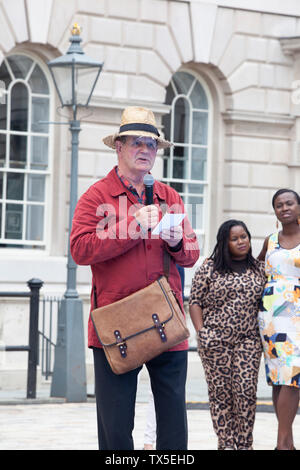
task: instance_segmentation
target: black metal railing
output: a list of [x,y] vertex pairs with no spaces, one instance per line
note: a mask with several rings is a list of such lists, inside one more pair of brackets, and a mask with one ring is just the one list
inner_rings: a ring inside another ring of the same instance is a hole
[[54,338],[56,338],[57,330],[57,324],[58,312],[62,298],[48,296],[41,299],[40,304],[40,326],[39,330],[40,342],[40,353],[39,364],[41,367],[41,375],[47,380],[53,376],[53,369],[55,346]]
[[30,303],[29,308],[30,312],[29,323],[29,336],[28,345],[20,345],[4,346],[4,350],[9,352],[16,351],[28,352],[27,384],[27,398],[36,398],[36,383],[38,359],[38,352],[39,334],[38,330],[39,316],[39,302],[40,290],[43,284],[42,280],[36,279],[30,279],[27,284],[30,290],[26,292],[0,292],[0,297],[25,298],[30,298]]

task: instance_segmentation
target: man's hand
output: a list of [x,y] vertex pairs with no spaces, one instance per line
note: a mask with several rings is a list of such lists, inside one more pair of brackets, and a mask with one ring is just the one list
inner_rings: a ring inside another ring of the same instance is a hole
[[183,230],[181,225],[177,226],[176,226],[169,229],[165,229],[160,233],[160,237],[172,248],[176,246],[180,241],[183,237]]
[[152,229],[158,224],[159,220],[159,209],[157,206],[153,205],[147,205],[138,210],[134,215],[135,218],[137,222],[144,232],[146,232],[150,229]]

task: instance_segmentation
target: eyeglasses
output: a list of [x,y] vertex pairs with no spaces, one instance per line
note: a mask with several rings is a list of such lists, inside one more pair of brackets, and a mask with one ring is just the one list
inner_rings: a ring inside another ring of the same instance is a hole
[[133,147],[138,148],[142,148],[145,144],[150,151],[154,151],[157,150],[157,143],[156,139],[150,137],[146,137],[140,136],[138,137],[132,137],[130,142],[128,143]]

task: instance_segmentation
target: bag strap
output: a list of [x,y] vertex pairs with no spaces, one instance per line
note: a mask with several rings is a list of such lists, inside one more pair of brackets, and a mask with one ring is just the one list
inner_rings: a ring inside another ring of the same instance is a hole
[[[170,255],[164,248],[163,250],[163,264],[164,274],[168,281],[170,270]],[[162,213],[163,217],[167,211],[167,206],[165,201],[164,200],[160,200],[159,203]]]
[[[164,274],[168,281],[170,270],[170,255],[164,248],[163,253],[163,262]],[[93,304],[94,309],[97,308],[97,296],[96,287],[97,286],[93,285],[93,300],[94,300]]]
[[93,285],[93,308],[96,309],[98,307],[97,302],[97,296],[96,287],[97,286]]
[[164,248],[163,253],[163,262],[164,272],[165,276],[167,279],[168,280],[170,272],[170,255]]

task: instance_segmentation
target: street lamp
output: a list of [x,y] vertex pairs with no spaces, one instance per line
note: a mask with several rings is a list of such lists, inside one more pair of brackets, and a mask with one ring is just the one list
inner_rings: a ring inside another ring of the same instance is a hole
[[71,44],[66,54],[65,54],[47,63],[51,74],[60,100],[63,107],[72,107],[73,111],[73,119],[76,119],[77,107],[81,106],[86,107],[88,106],[93,92],[103,66],[103,62],[96,61],[87,56],[83,51],[80,45],[82,40],[80,36],[80,27],[75,23],[72,30],[72,35],[70,39]]
[[[55,350],[55,359],[51,390],[51,396],[66,397],[67,401],[77,402],[86,401],[86,381],[85,358],[83,327],[83,311],[82,302],[78,295],[76,287],[76,275],[77,267],[71,255],[70,248],[70,243],[68,244],[67,279],[67,288],[59,309],[57,342]],[[81,48],[80,27],[75,23],[72,30],[71,43],[67,53],[49,62],[48,66],[54,82],[62,107],[69,107],[72,112],[72,118],[69,122],[71,134],[71,164],[70,187],[69,228],[69,235],[71,231],[73,215],[77,201],[78,155],[79,133],[81,131],[80,122],[77,118],[78,107],[87,107],[89,103],[101,71],[103,64],[88,57]]]

